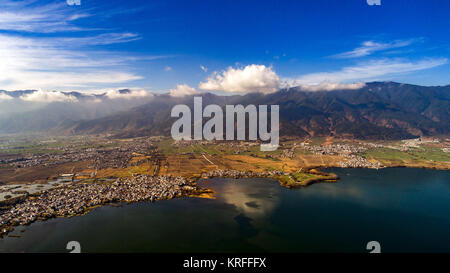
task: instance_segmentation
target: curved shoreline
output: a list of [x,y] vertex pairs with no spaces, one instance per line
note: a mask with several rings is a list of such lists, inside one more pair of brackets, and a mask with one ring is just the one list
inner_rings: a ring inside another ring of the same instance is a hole
[[[327,168],[334,168],[347,169],[340,167],[328,167],[318,166],[314,168],[310,168],[293,173],[289,173],[280,171],[260,172],[229,170],[217,170],[203,174],[199,177],[195,177],[187,178],[183,177],[161,176],[145,176],[141,175],[135,176],[127,180],[140,179],[148,179],[152,180],[159,179],[178,179],[181,183],[178,190],[167,195],[156,196],[148,196],[144,198],[119,199],[103,200],[99,197],[101,201],[90,206],[79,208],[72,213],[42,214],[38,216],[30,218],[24,222],[16,221],[5,223],[3,217],[7,212],[0,214],[0,238],[6,235],[13,230],[17,226],[22,226],[31,224],[36,221],[44,221],[52,218],[61,217],[67,218],[85,215],[95,208],[107,205],[112,205],[120,203],[130,204],[130,203],[165,200],[182,197],[202,197],[212,192],[209,188],[198,187],[197,183],[199,179],[220,178],[231,178],[235,179],[246,178],[272,178],[277,180],[281,186],[289,189],[293,189],[305,187],[318,183],[335,183],[340,179],[336,174],[320,171],[320,169]],[[5,210],[14,208],[18,205],[40,198],[46,194],[53,193],[58,190],[74,188],[89,185],[107,186],[123,180],[119,178],[113,182],[102,184],[98,183],[90,184],[81,183],[76,185],[68,185],[63,187],[50,189],[42,192],[19,197],[1,202],[0,206],[11,206]],[[299,173],[315,175],[318,177],[312,177],[301,181],[297,181],[294,176]],[[281,177],[288,176],[292,181],[289,183],[283,183]],[[412,168],[405,166],[389,166],[383,168]],[[445,171],[449,169],[442,169],[422,167],[421,169],[441,170]],[[135,183],[126,184],[132,188],[137,186]],[[63,199],[68,196],[63,195]],[[371,169],[369,168],[360,168],[363,169]],[[123,189],[118,188],[119,191]]]
[[196,186],[188,182],[185,178],[181,177],[161,176],[155,177],[139,175],[128,179],[118,179],[111,183],[94,183],[90,184],[84,183],[80,183],[73,185],[68,185],[44,191],[39,194],[10,201],[9,207],[4,208],[2,214],[0,214],[0,237],[8,233],[13,230],[15,226],[21,226],[28,225],[39,220],[45,220],[57,217],[69,217],[86,214],[95,207],[121,202],[132,203],[136,202],[165,200],[189,195],[198,190]]
[[[278,180],[281,186],[294,189],[296,186],[282,184],[278,177],[291,174],[279,171],[261,172],[226,170],[217,170],[208,173],[204,173],[199,177],[188,179],[183,177],[161,176],[134,176],[129,179],[118,179],[110,183],[97,183],[89,184],[81,183],[66,185],[41,192],[37,194],[31,194],[2,202],[0,204],[6,207],[0,217],[0,238],[13,231],[15,226],[23,226],[31,224],[36,221],[44,221],[52,218],[61,217],[67,218],[85,215],[97,207],[125,202],[129,203],[165,200],[180,197],[200,197],[210,194],[210,189],[197,187],[198,179],[219,177],[236,179],[256,177],[263,178],[273,178]],[[310,179],[297,186],[305,186],[322,181],[329,181],[333,178],[337,178],[337,175],[315,171],[315,173],[323,175],[327,179],[321,178]],[[167,183],[163,186],[155,181],[174,181],[174,184]]]
[[[243,178],[272,178],[277,180],[280,184],[280,186],[288,188],[294,188],[305,187],[311,185],[315,183],[324,182],[335,182],[340,179],[336,174],[332,173],[328,173],[320,171],[315,168],[306,168],[293,173],[284,172],[280,171],[258,172],[248,171],[226,170],[216,170],[205,173],[202,173],[201,178],[213,178],[217,177],[226,178],[232,178],[236,179]],[[295,177],[297,173],[298,174],[306,174],[312,176],[316,176],[299,181],[299,179]],[[286,178],[290,180],[290,182],[286,181]]]

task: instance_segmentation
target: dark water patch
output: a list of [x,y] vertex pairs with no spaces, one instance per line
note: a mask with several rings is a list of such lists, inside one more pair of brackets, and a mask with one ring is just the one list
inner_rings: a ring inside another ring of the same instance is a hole
[[97,208],[85,216],[69,218],[58,218],[24,227],[25,232],[19,232],[24,228],[18,228],[11,234],[21,236],[0,239],[0,252],[68,252],[65,248],[68,241],[79,241],[83,252],[368,252],[365,248],[368,241],[380,241],[382,252],[450,252],[450,200],[450,172],[424,169],[391,168],[379,170],[357,169],[328,169],[341,177],[340,182],[331,184],[323,183],[296,190],[290,190],[280,187],[275,181],[268,179],[214,179],[201,182],[206,186],[214,189],[217,193],[217,199],[184,198],[152,203],[138,203],[116,207],[108,206]]

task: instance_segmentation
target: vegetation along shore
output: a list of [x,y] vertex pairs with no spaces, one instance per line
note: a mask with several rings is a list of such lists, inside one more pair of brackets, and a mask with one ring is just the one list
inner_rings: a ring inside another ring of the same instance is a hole
[[399,141],[368,141],[328,137],[318,138],[283,138],[277,151],[269,152],[260,152],[258,142],[230,141],[174,141],[166,137],[146,137],[126,139],[120,139],[105,135],[93,136],[53,137],[44,136],[24,137],[0,137],[0,235],[5,236],[16,226],[30,224],[35,221],[58,217],[68,217],[85,214],[95,207],[108,204],[163,200],[181,197],[212,197],[211,190],[199,187],[196,182],[200,179],[223,177],[238,179],[251,177],[272,178],[278,180],[281,186],[288,188],[301,188],[319,182],[335,182],[340,178],[336,175],[319,170],[328,167],[354,167],[378,169],[388,167],[417,167],[450,170],[449,139],[443,138],[421,138]]

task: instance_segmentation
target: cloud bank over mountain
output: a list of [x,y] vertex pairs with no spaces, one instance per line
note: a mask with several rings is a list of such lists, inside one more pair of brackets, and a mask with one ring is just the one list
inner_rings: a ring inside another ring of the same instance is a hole
[[[100,90],[90,93],[73,92],[51,91],[40,90],[31,90],[9,91],[0,90],[0,117],[8,117],[19,116],[23,114],[26,115],[31,111],[36,111],[43,110],[40,112],[35,112],[36,115],[42,115],[43,120],[46,116],[45,112],[52,111],[51,109],[55,107],[55,115],[59,114],[64,118],[71,118],[66,115],[60,110],[67,109],[71,109],[72,118],[77,121],[80,117],[93,118],[120,111],[127,110],[151,101],[154,95],[147,90],[141,89],[110,89]],[[91,114],[85,115],[87,113]]]
[[[369,82],[360,87],[362,84],[354,86],[359,90],[342,90],[340,86],[328,85],[322,85],[326,88],[335,90],[317,90],[313,92],[303,89],[303,87],[284,89],[268,94],[251,93],[243,95],[228,95],[222,96],[204,92],[196,96],[203,96],[203,101],[221,106],[242,104],[269,105],[279,105],[280,113],[280,134],[296,136],[331,136],[378,139],[388,139],[409,138],[421,135],[439,135],[448,134],[450,121],[448,113],[449,105],[450,86],[436,86],[432,87],[420,86],[390,82]],[[170,135],[171,126],[175,120],[170,114],[172,107],[179,104],[185,104],[193,108],[193,95],[189,95],[173,97],[166,94],[154,95],[153,100],[146,104],[129,110],[101,118],[92,120],[60,123],[55,132],[61,132],[79,134],[100,134],[107,133],[114,134],[119,137],[130,137],[156,135]]]
[[175,89],[170,89],[169,92],[170,96],[177,97],[182,97],[188,95],[193,95],[201,93],[195,89],[196,88],[191,87],[186,84],[178,84]]
[[305,85],[301,85],[299,86],[301,90],[306,91],[313,91],[311,92],[318,91],[323,91],[344,90],[355,90],[360,89],[365,86],[365,83],[361,82],[345,84],[339,83],[323,82],[319,84]]
[[56,91],[47,91],[37,90],[37,91],[20,96],[19,99],[30,102],[43,102],[47,103],[56,102],[77,102],[78,100],[76,97],[70,94],[66,94],[62,92]]
[[250,64],[242,68],[234,68],[230,67],[226,70],[221,72],[214,72],[206,81],[199,84],[199,88],[203,90],[214,91],[220,91],[230,93],[252,93],[256,92],[261,93],[272,93],[278,90],[280,86],[280,77],[275,73],[271,67],[267,67],[263,65]]

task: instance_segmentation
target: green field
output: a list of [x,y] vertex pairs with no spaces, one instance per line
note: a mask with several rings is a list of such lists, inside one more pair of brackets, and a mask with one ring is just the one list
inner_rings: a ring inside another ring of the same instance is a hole
[[384,148],[371,149],[361,154],[364,157],[368,159],[376,159],[382,161],[398,162],[405,161],[421,161],[426,160],[431,161],[450,162],[450,154],[444,152],[440,149],[427,147],[426,149],[422,148],[414,148],[408,151],[402,151],[394,149]]

